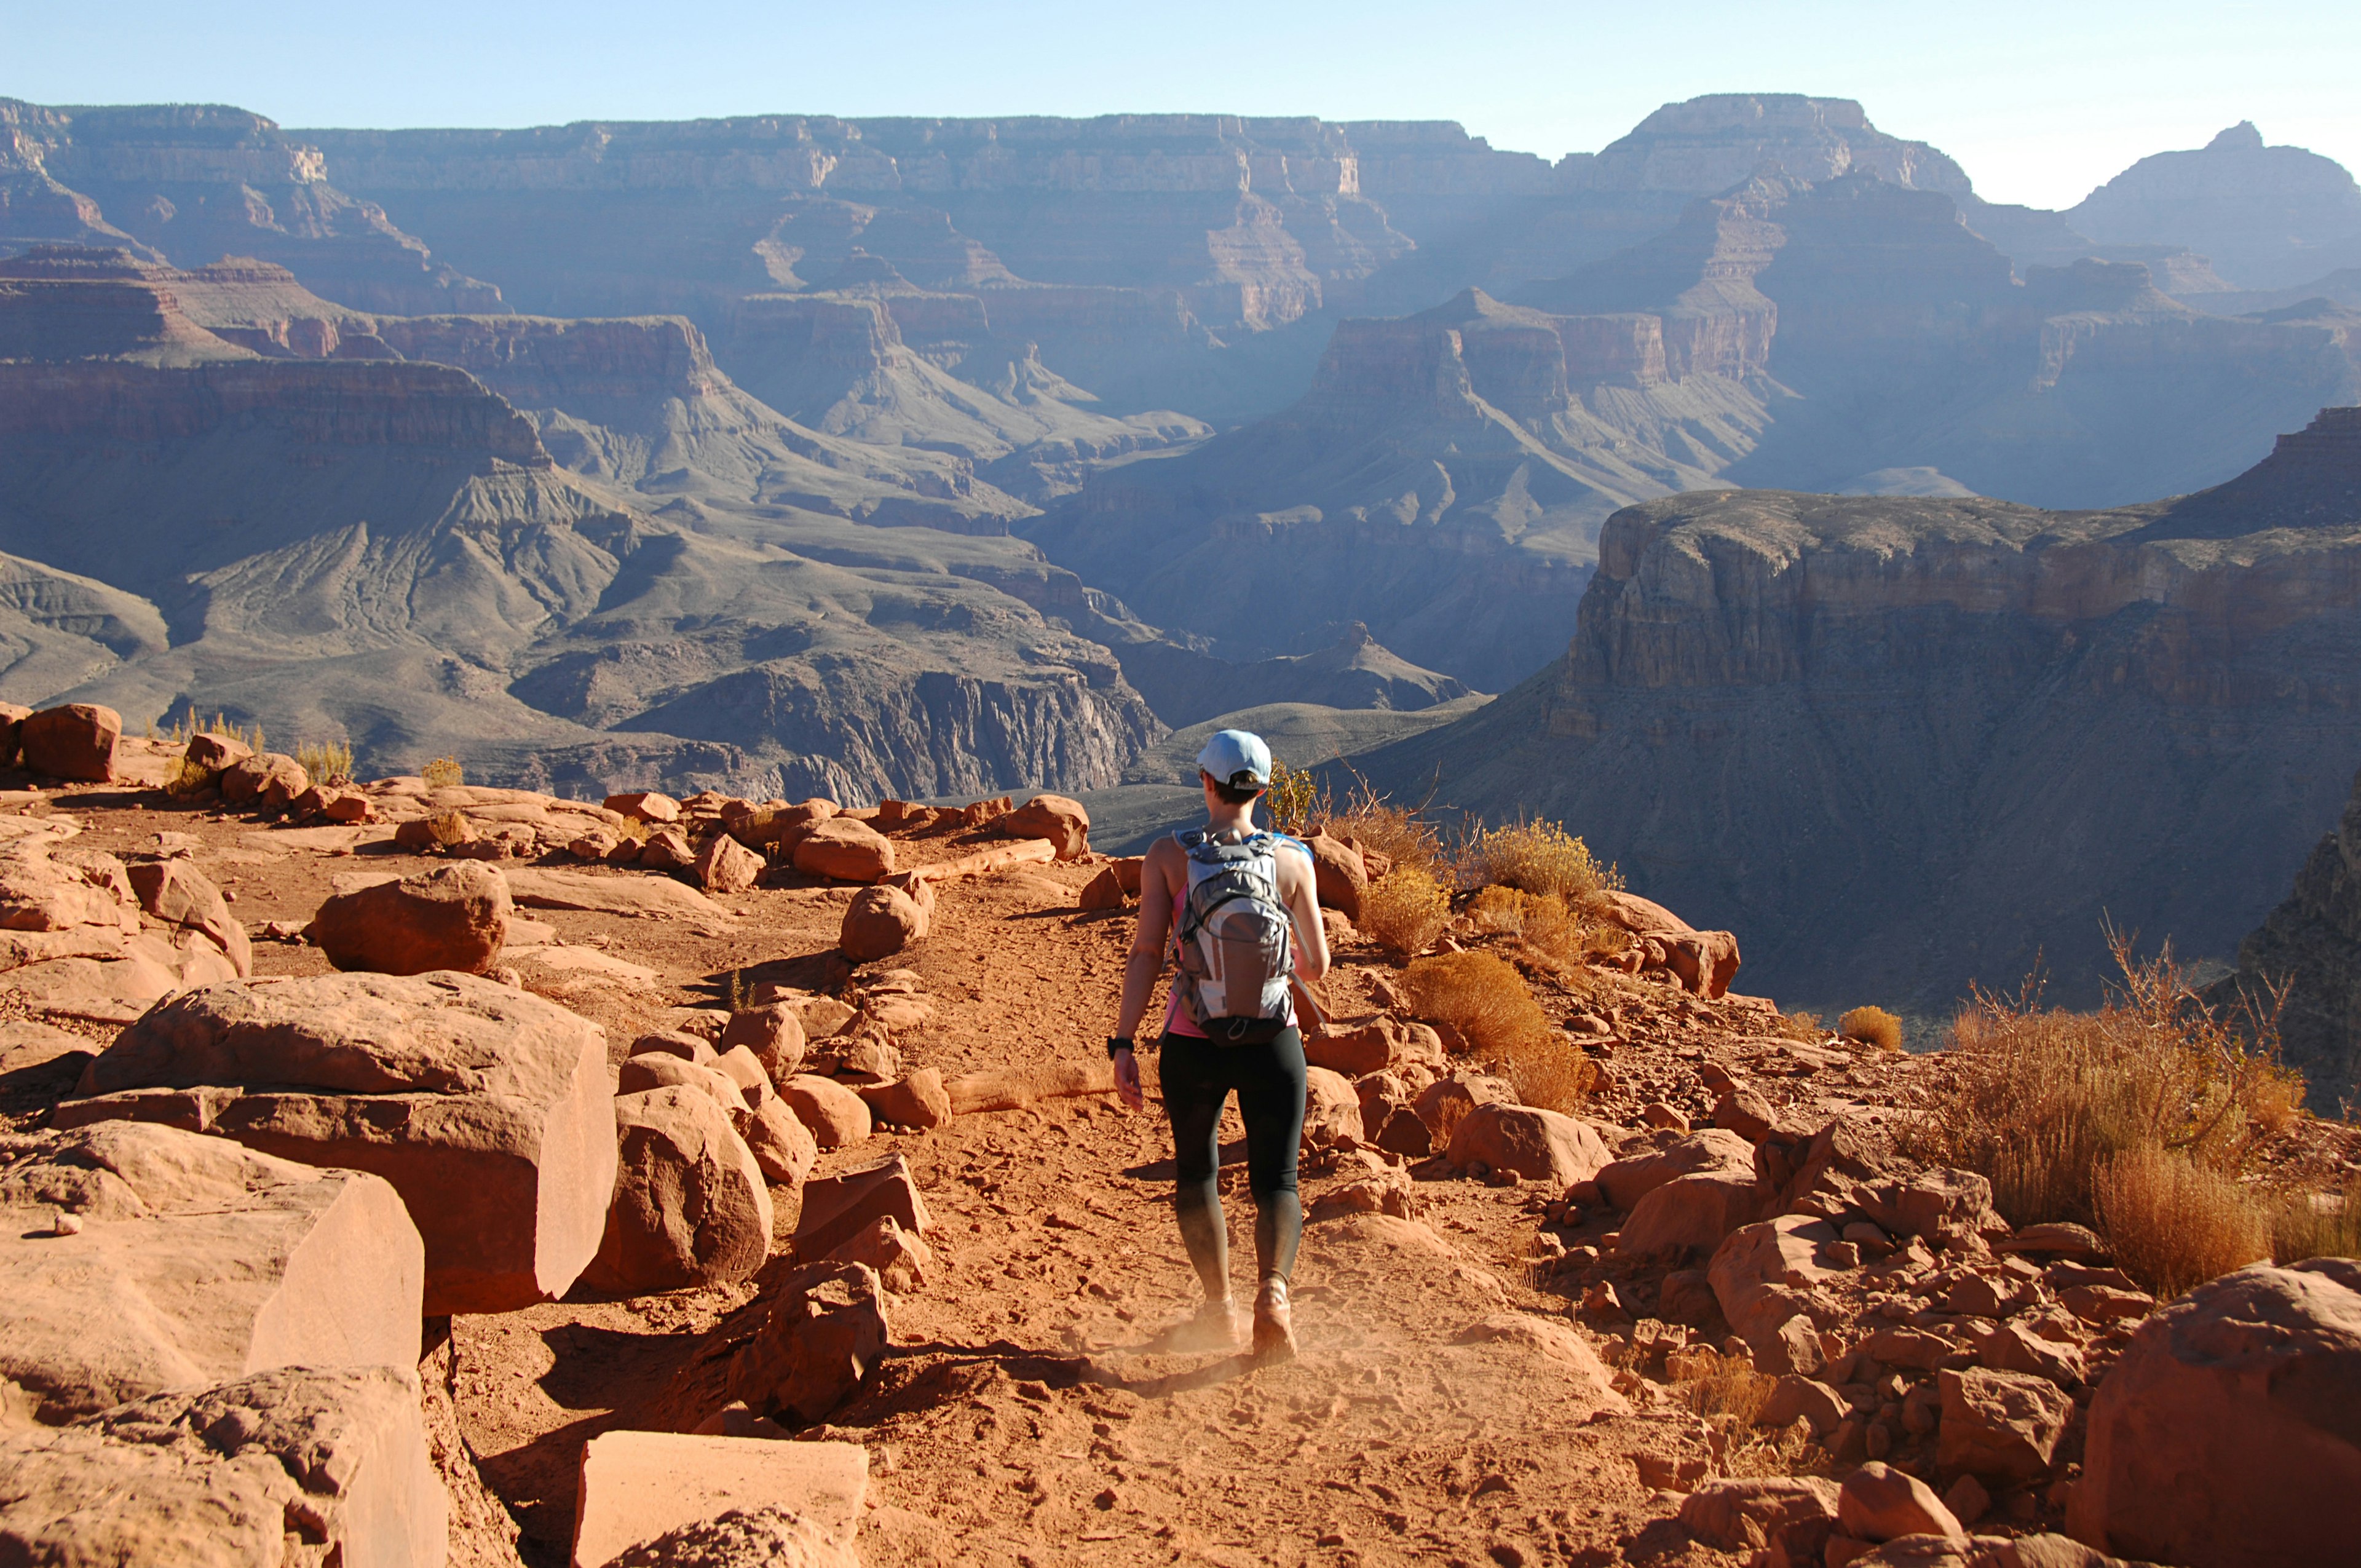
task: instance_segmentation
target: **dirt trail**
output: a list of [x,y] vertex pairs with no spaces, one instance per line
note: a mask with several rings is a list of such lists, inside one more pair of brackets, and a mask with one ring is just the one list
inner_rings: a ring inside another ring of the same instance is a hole
[[[1696,1332],[1653,1321],[1666,1269],[1618,1262],[1608,1248],[1612,1211],[1562,1221],[1553,1189],[1470,1181],[1434,1160],[1411,1168],[1412,1217],[1324,1214],[1320,1200],[1345,1177],[1307,1166],[1308,1230],[1296,1285],[1299,1360],[1264,1367],[1228,1351],[1177,1352],[1168,1335],[1198,1301],[1170,1212],[1171,1154],[1148,1058],[1150,1107],[1133,1115],[1103,1096],[963,1116],[931,1133],[882,1135],[822,1157],[818,1175],[906,1155],[933,1212],[937,1267],[923,1288],[892,1300],[893,1351],[860,1392],[811,1435],[853,1439],[871,1450],[873,1487],[859,1547],[868,1563],[1734,1563],[1675,1524],[1681,1486],[1704,1475],[1850,1469],[1800,1433],[1744,1428],[1681,1382],[1664,1349],[1726,1343],[1727,1325]],[[711,1327],[754,1293],[742,1286],[615,1301],[577,1297],[518,1313],[454,1320],[446,1366],[458,1424],[485,1479],[524,1526],[523,1556],[536,1567],[566,1561],[582,1442],[608,1427],[653,1424],[658,1398]],[[959,1071],[1099,1058],[1132,929],[1129,912],[1078,913],[1089,863],[1028,867],[942,885],[931,934],[902,955],[851,975],[853,992],[894,970],[893,1040],[905,1067]],[[1657,981],[1600,972],[1576,993],[1539,986],[1554,1019],[1587,1014],[1611,1082],[1590,1110],[1610,1146],[1642,1152],[1670,1135],[1649,1129],[1651,1104],[1703,1122],[1717,1063],[1791,1119],[1902,1115],[1942,1062],[1886,1056],[1789,1028],[1758,1006],[1697,1000]],[[825,978],[850,890],[777,875],[697,917],[525,909],[522,937],[563,963],[519,961],[528,985],[599,1021],[618,1061],[639,1034],[706,1014],[768,981]],[[349,836],[273,832],[120,791],[61,795],[92,849],[152,852],[159,831],[183,834],[249,926],[306,917],[342,872],[416,870],[419,860]],[[1931,1321],[1889,1273],[1865,1268],[1828,1288],[1846,1343],[1887,1320]],[[1242,1299],[1253,1251],[1235,1110],[1225,1119],[1224,1192]],[[1358,1011],[1389,972],[1373,948],[1347,940],[1328,990],[1334,1013]],[[2055,1504],[2030,1489],[2002,1500],[1982,1529],[2056,1527]],[[8,1086],[0,1113],[15,1128],[35,1126],[70,1082]],[[324,959],[301,944],[257,941],[258,974],[321,972]],[[974,845],[950,835],[896,839],[904,866],[951,858]],[[1624,1310],[1585,1311],[1584,1297],[1611,1282]],[[774,1250],[786,1251],[796,1214],[782,1203]],[[97,1044],[111,1026],[51,1015]],[[0,992],[0,1018],[27,1013],[23,997]]]

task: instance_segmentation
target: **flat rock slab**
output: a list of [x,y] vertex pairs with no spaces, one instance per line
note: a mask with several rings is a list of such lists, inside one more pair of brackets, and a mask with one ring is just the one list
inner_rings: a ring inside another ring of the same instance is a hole
[[[383,1179],[353,1170],[321,1170],[170,1127],[118,1121],[46,1137],[39,1151],[0,1174],[0,1375],[33,1393],[49,1422],[81,1417],[167,1388],[206,1385],[277,1366],[411,1365],[419,1354],[424,1249],[400,1197]],[[80,1220],[79,1234],[52,1234],[59,1213]]]
[[280,1368],[203,1389],[163,1394],[123,1405],[70,1427],[16,1431],[0,1439],[0,1562],[86,1568],[134,1563],[189,1568],[247,1568],[265,1563],[332,1562],[356,1568],[442,1568],[448,1546],[448,1498],[429,1454],[415,1375],[407,1366],[362,1369]]
[[636,1544],[730,1511],[779,1507],[802,1517],[844,1547],[853,1541],[866,1495],[867,1454],[861,1444],[831,1442],[796,1442],[638,1431],[609,1431],[587,1443],[581,1467],[573,1558],[574,1568],[601,1568]]
[[629,916],[669,915],[723,920],[730,918],[729,909],[670,877],[635,873],[601,875],[588,872],[544,870],[519,870],[507,872],[511,896],[517,904],[531,907],[604,913]]
[[74,1100],[56,1113],[60,1125],[110,1119],[162,1120],[306,1164],[371,1170],[401,1193],[426,1245],[425,1313],[506,1311],[562,1295],[597,1252],[614,1186],[618,1151],[601,1028],[551,1002],[487,980],[449,973],[401,977],[360,973],[218,984],[190,992],[149,1011],[92,1064]]

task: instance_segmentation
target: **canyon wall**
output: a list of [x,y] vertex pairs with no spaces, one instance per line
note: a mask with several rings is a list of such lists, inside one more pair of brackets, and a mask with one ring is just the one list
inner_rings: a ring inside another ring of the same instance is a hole
[[2191,958],[2225,959],[2274,904],[2348,795],[2361,737],[2361,410],[2334,409],[2232,486],[2181,500],[2095,512],[2046,512],[2000,502],[1728,492],[1644,503],[1609,519],[1571,645],[1558,663],[1470,718],[1361,761],[1378,783],[1498,819],[1531,810],[1565,820],[1650,896],[1741,935],[1756,983],[1783,1000],[1823,1009],[1872,1003],[1941,1014],[1973,983],[2009,988],[2045,963],[2055,1001],[2091,1002],[2105,968],[2101,923],[2110,917]]

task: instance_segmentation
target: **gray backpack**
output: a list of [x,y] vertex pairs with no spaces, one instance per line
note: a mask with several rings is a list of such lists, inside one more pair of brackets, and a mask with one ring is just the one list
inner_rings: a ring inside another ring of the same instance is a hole
[[1218,1045],[1266,1044],[1295,1022],[1289,984],[1292,967],[1292,920],[1279,889],[1277,849],[1286,839],[1260,830],[1235,843],[1219,841],[1202,829],[1175,835],[1188,858],[1188,886],[1176,938],[1180,971],[1174,981],[1184,1013]]

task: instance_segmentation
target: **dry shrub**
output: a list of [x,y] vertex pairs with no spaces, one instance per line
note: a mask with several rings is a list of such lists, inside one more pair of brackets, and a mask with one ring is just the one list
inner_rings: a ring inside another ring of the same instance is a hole
[[1465,909],[1466,916],[1479,931],[1495,933],[1521,934],[1525,927],[1525,909],[1530,897],[1513,889],[1498,886],[1488,886],[1480,890]]
[[2361,1178],[2355,1178],[2339,1192],[2315,1193],[2301,1190],[2289,1196],[2273,1218],[2271,1252],[2274,1260],[2284,1266],[2318,1256],[2361,1257]]
[[1461,952],[1416,959],[1404,974],[1404,991],[1417,1016],[1455,1028],[1484,1061],[1502,1067],[1521,1103],[1570,1113],[1580,1107],[1594,1083],[1596,1071],[1587,1057],[1553,1026],[1513,965],[1491,952]]
[[1463,911],[1477,931],[1518,937],[1532,959],[1579,990],[1588,990],[1583,963],[1597,943],[1598,928],[1557,894],[1538,895],[1498,885],[1482,888]]
[[2301,1098],[2301,1079],[2277,1060],[2277,1014],[2247,1011],[2235,1022],[2199,1002],[2168,947],[2152,961],[2135,957],[2131,938],[2111,929],[2107,936],[2123,978],[2102,1009],[2084,1014],[2041,1007],[2037,979],[2013,1000],[1981,992],[1953,1024],[1946,1058],[1957,1069],[1951,1085],[1907,1131],[1911,1152],[1934,1162],[1975,1169],[1991,1179],[2000,1213],[2015,1225],[2059,1220],[2098,1223],[2096,1185],[2101,1170],[2128,1152],[2144,1149],[2177,1154],[2192,1166],[2233,1179],[2243,1171],[2258,1135]]
[[1622,882],[1615,866],[1598,861],[1583,840],[1555,822],[1535,821],[1477,831],[1462,846],[1458,868],[1463,886],[1497,884],[1540,895],[1554,895],[1573,905],[1602,891],[1621,889]]
[[1331,793],[1316,782],[1313,773],[1274,762],[1271,781],[1262,798],[1272,828],[1294,836],[1304,836],[1330,816],[1332,806]]
[[2096,1213],[2120,1266],[2162,1299],[2171,1299],[2207,1280],[2271,1255],[2269,1216],[2234,1176],[2198,1163],[2184,1153],[2145,1145],[2123,1152],[2100,1168],[2093,1182]]
[[175,796],[192,794],[209,785],[213,781],[212,776],[203,768],[191,762],[184,754],[172,756],[167,765],[162,787],[167,794]]
[[1360,929],[1389,952],[1405,958],[1424,951],[1441,937],[1450,919],[1449,892],[1424,871],[1413,865],[1398,867],[1371,884],[1362,898]]
[[455,810],[437,813],[428,818],[429,834],[438,845],[447,847],[470,842],[474,837],[472,826],[463,814]]
[[1734,1416],[1741,1427],[1752,1427],[1778,1380],[1755,1369],[1749,1356],[1726,1356],[1709,1347],[1698,1346],[1671,1352],[1666,1358],[1666,1374],[1676,1397],[1700,1417]]
[[422,776],[426,785],[431,789],[456,787],[463,784],[463,771],[461,763],[456,757],[446,756],[429,761],[422,770]]
[[1903,1045],[1902,1022],[1898,1016],[1880,1007],[1864,1006],[1849,1010],[1839,1018],[1838,1033],[1844,1037],[1873,1046],[1888,1051],[1900,1051]]
[[294,758],[310,779],[316,783],[327,784],[342,784],[350,783],[353,775],[353,753],[349,740],[337,740],[319,744],[306,743],[299,745]]
[[1828,1032],[1817,1014],[1807,1011],[1800,1011],[1791,1014],[1782,1014],[1773,1027],[1775,1034],[1799,1042],[1816,1044],[1821,1041]]
[[1414,869],[1424,872],[1431,879],[1443,880],[1448,861],[1438,830],[1422,817],[1421,808],[1398,806],[1356,777],[1356,786],[1342,807],[1327,809],[1324,829],[1332,837],[1354,841],[1388,858],[1395,870]]

